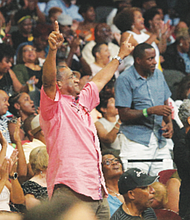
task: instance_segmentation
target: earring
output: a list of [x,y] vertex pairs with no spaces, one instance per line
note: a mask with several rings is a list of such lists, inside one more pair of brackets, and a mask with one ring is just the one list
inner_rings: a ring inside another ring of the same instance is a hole
[[133,26],[132,24],[131,29],[134,29],[134,25]]
[[180,43],[179,46],[183,46],[183,43]]

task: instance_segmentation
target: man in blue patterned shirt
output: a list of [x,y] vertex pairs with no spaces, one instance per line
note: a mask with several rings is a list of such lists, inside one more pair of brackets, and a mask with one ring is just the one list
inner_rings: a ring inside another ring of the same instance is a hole
[[7,93],[2,90],[0,90],[0,130],[1,130],[3,135],[9,144],[11,142],[10,139],[10,137],[8,127],[8,119],[5,115],[8,109],[9,104],[8,99],[9,101],[9,98],[7,94]]
[[[134,61],[134,65],[126,70],[117,78],[115,92],[115,104],[118,109],[122,124],[120,127],[122,134],[126,140],[120,151],[120,156],[124,164],[125,169],[132,167],[138,167],[142,169],[146,172],[152,175],[157,175],[160,170],[167,169],[172,169],[173,166],[168,146],[166,144],[166,138],[171,138],[173,133],[173,127],[171,117],[171,109],[168,105],[168,98],[170,97],[171,93],[161,71],[155,68],[157,63],[155,59],[156,54],[154,49],[150,44],[142,43],[136,46],[133,53]],[[135,166],[132,162],[127,164],[126,160],[133,159],[140,160],[163,159],[163,158],[167,160],[160,162],[153,163],[147,162],[135,163]],[[170,161],[168,164],[164,163],[166,161]],[[163,120],[165,124],[162,124]]]

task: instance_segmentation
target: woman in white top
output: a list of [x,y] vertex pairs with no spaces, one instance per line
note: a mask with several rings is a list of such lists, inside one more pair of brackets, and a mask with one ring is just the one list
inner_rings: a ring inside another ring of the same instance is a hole
[[5,157],[7,149],[7,142],[3,136],[1,131],[0,133],[0,143],[2,147],[0,153],[0,210],[9,211],[10,211],[10,205],[9,207],[10,200],[12,203],[19,204],[23,204],[24,202],[24,194],[20,184],[17,179],[18,175],[14,170],[14,166],[17,160],[18,152],[17,150],[14,150],[11,155],[9,159]]
[[[131,46],[135,46],[141,43],[145,42],[152,45],[154,48],[156,52],[156,56],[157,66],[156,66],[158,69],[159,59],[159,50],[155,42],[157,38],[159,35],[159,29],[156,29],[154,33],[149,34],[145,33],[144,20],[140,9],[135,7],[131,7],[133,8],[126,8],[117,15],[114,19],[114,24],[121,30],[122,34],[120,44],[121,44],[128,38],[131,33],[131,36],[129,42],[133,45]],[[132,55],[129,56],[124,59],[125,63],[126,68],[130,67],[134,62]]]

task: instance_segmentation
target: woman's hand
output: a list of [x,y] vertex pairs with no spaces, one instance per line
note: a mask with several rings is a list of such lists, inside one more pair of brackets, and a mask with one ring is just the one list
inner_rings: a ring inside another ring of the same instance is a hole
[[18,150],[15,149],[15,151],[14,149],[10,157],[9,162],[10,160],[9,173],[13,173],[14,171],[15,166],[18,159],[17,155],[18,157]]
[[0,132],[0,143],[2,147],[3,149],[3,147],[7,147],[7,142],[4,136],[3,135],[1,130]]
[[9,176],[10,161],[9,159],[5,157],[2,164],[0,168],[0,175],[2,180],[8,180]]
[[14,139],[16,143],[19,142],[21,142],[20,133],[21,117],[20,119],[20,116],[17,120],[17,122],[15,128],[14,135]]

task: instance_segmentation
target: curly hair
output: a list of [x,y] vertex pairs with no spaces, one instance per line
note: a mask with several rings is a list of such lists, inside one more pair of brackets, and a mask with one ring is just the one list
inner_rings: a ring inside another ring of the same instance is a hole
[[190,99],[186,99],[182,101],[184,102],[180,105],[178,114],[180,119],[184,126],[184,127],[188,127],[189,125],[188,120],[187,120],[189,116],[190,118]]
[[134,12],[137,11],[141,12],[141,9],[136,7],[131,7],[133,8],[125,8],[114,17],[114,21],[113,21],[116,26],[122,33],[128,30],[131,30],[131,26],[133,25],[134,21]]

